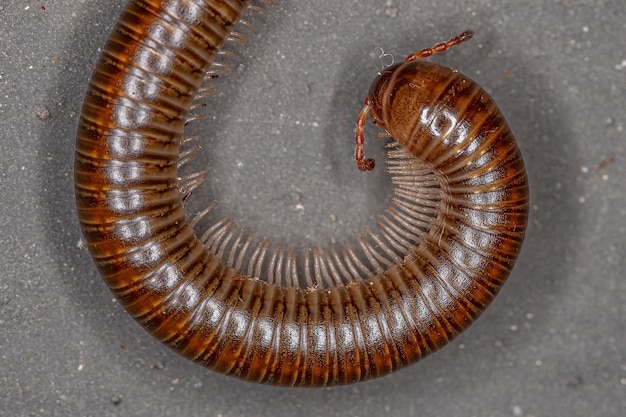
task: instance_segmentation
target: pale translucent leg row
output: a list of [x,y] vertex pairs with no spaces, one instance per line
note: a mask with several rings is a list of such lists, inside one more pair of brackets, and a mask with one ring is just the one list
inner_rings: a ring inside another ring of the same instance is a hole
[[[398,262],[414,250],[428,232],[441,200],[442,190],[434,174],[394,143],[388,146],[387,166],[394,188],[394,196],[378,220],[376,230],[365,228],[338,245],[298,248],[256,239],[253,234],[238,226],[233,218],[226,217],[216,221],[203,232],[200,238],[210,253],[214,254],[243,275],[286,286],[297,286],[309,288],[340,286],[376,275]],[[227,74],[234,66],[217,61],[206,74],[205,83],[196,95],[186,123],[202,119],[206,115],[200,111],[206,105],[205,100],[216,94],[216,88],[210,84],[213,79]],[[185,202],[203,181],[207,170],[179,177],[178,185]],[[193,159],[201,146],[194,144],[200,137],[185,138],[182,142],[184,149],[179,156],[178,171]],[[215,207],[215,202],[192,219],[191,224],[195,227]],[[246,43],[248,37],[234,30],[228,40],[238,43]],[[237,55],[224,49],[219,57],[228,57]],[[253,4],[250,9],[258,12],[264,9]],[[255,30],[249,22],[242,22],[243,26]],[[272,2],[262,1],[267,5]]]
[[[395,195],[378,220],[376,230],[365,228],[340,244],[320,247],[297,248],[255,239],[254,234],[239,227],[232,217],[226,217],[216,221],[202,233],[201,238],[207,249],[243,275],[286,286],[297,286],[309,288],[340,286],[376,275],[400,261],[414,249],[428,232],[441,200],[441,189],[435,175],[399,147],[397,143],[391,143],[388,152],[387,168],[390,173]],[[199,172],[180,178],[179,188],[187,195],[202,182],[205,172]],[[191,223],[194,227],[216,206],[213,204],[193,218]],[[181,160],[189,160],[189,154],[182,152]]]

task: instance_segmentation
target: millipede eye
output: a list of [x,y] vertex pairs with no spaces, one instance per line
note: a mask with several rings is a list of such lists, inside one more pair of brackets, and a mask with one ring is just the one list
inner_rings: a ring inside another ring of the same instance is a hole
[[370,101],[370,105],[375,109],[378,107],[383,105],[388,86],[396,70],[401,64],[396,64],[386,69],[380,73],[372,83],[368,95]]

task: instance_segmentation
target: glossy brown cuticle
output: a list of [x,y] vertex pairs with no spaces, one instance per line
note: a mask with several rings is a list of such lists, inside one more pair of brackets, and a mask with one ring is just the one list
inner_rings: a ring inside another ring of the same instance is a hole
[[86,243],[100,273],[122,305],[146,330],[180,354],[211,369],[251,381],[282,385],[318,386],[344,384],[382,376],[414,362],[444,345],[472,322],[486,308],[506,280],[520,250],[527,222],[528,192],[524,163],[511,131],[491,97],[474,81],[445,67],[418,60],[397,65],[382,89],[370,92],[371,111],[379,122],[408,152],[431,169],[440,184],[441,195],[436,216],[420,244],[398,262],[371,276],[328,288],[297,288],[250,278],[207,250],[187,221],[177,181],[180,146],[185,120],[204,75],[249,3],[235,0],[130,0],[111,35],[96,66],[84,103],[77,136],[75,172],[77,210]]

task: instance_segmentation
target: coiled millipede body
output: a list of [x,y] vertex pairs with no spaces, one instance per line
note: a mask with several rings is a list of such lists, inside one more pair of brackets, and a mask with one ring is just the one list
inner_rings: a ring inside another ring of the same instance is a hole
[[[396,185],[434,193],[435,197],[405,197],[380,233],[357,239],[365,257],[364,261],[346,244],[339,249],[318,250],[304,262],[315,271],[307,283],[331,276],[321,287],[298,285],[293,266],[296,256],[276,249],[265,262],[266,246],[250,256],[238,237],[227,260],[222,253],[233,233],[212,236],[213,246],[197,236],[184,211],[184,197],[178,172],[184,126],[207,71],[249,3],[242,0],[130,0],[113,31],[95,69],[85,100],[78,128],[75,167],[77,209],[85,240],[99,271],[122,305],[146,330],[180,354],[211,369],[252,381],[283,385],[319,386],[351,383],[388,374],[435,351],[468,326],[483,311],[506,280],[520,250],[527,222],[528,194],[524,163],[511,131],[491,97],[476,82],[448,68],[415,59],[444,50],[470,36],[466,34],[408,57],[409,61],[385,69],[374,82],[357,124],[357,159],[364,170],[374,166],[363,157],[363,128],[367,114],[403,146],[392,160],[398,169]],[[242,257],[251,257],[249,272],[241,272]],[[276,279],[258,279],[257,273],[270,270]],[[425,179],[415,179],[414,173],[425,171]]]

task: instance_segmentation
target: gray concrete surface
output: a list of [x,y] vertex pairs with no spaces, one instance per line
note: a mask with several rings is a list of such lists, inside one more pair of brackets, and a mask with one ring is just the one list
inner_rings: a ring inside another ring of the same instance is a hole
[[621,0],[488,1],[422,0],[314,2],[282,1],[266,15],[249,17],[259,28],[234,61],[236,70],[220,82],[221,93],[210,108],[203,154],[212,173],[204,188],[206,202],[217,199],[221,208],[263,235],[299,244],[323,243],[356,230],[372,221],[390,194],[384,171],[363,177],[351,162],[353,122],[379,64],[371,52],[377,46],[400,56],[473,27],[476,39],[434,61],[457,68],[481,83],[497,100],[516,134],[527,163],[531,185],[532,213],[526,244],[517,266],[500,296],[478,322],[445,349],[414,366],[383,379],[348,387],[310,390],[258,386],[212,373],[175,355],[144,333],[115,302],[81,244],[73,202],[72,166],[74,138],[80,106],[94,63],[125,0],[2,0],[0,8],[0,416],[400,416],[516,416],[553,417],[624,416],[626,409],[626,295],[624,248],[626,240],[626,171],[624,167],[626,134],[626,4]]

